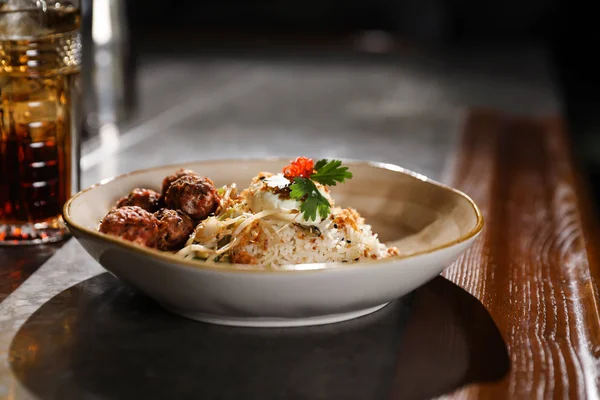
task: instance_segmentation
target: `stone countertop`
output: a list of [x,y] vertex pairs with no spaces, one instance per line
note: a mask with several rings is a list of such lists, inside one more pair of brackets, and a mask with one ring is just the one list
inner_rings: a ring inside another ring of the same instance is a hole
[[[114,175],[145,167],[202,159],[282,155],[368,159],[398,164],[441,181],[447,181],[468,108],[484,106],[522,115],[560,114],[561,104],[546,53],[539,48],[467,49],[433,55],[420,54],[383,60],[355,61],[345,58],[237,58],[145,59],[140,70],[141,109],[139,114],[119,136],[105,129],[103,147],[93,143],[84,149],[83,179],[84,187]],[[409,296],[367,322],[282,333],[232,331],[173,318],[108,275],[73,240],[69,241],[0,303],[0,398],[14,399],[37,398],[189,398],[194,393],[215,398],[270,398],[374,398],[385,393],[386,377],[394,372],[394,355],[409,309]],[[197,349],[207,356],[202,363],[189,356]],[[437,319],[433,303],[424,323]],[[331,336],[345,338],[334,347]]]

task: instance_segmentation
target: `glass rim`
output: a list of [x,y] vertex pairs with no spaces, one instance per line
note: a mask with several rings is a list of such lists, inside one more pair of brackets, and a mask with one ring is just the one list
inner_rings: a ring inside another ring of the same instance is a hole
[[[41,37],[50,38],[59,36],[69,32],[81,32],[81,25],[79,24],[78,28],[70,31],[59,32],[49,31],[41,27],[44,22],[44,17],[49,11],[54,10],[73,12],[81,16],[81,8],[78,1],[69,1],[66,5],[57,1],[54,5],[59,5],[62,7],[49,7],[46,1],[38,0],[34,2],[30,0],[23,2],[16,1],[16,3],[9,0],[7,3],[2,4],[2,0],[0,0],[0,41],[30,40],[34,40]],[[8,22],[8,32],[6,26],[2,29],[2,18],[10,18],[9,14],[18,13],[23,12],[36,12],[41,18],[34,18],[34,24],[40,24],[38,31],[34,26],[31,33],[10,33],[11,22]]]

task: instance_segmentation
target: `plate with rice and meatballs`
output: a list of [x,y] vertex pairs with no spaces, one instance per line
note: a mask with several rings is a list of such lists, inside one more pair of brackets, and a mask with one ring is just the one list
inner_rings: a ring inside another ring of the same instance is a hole
[[112,274],[145,293],[171,312],[194,320],[225,325],[271,327],[315,325],[344,321],[374,312],[432,279],[469,247],[482,230],[483,219],[477,205],[464,193],[397,166],[374,162],[298,157],[294,160],[279,158],[204,161],[139,170],[102,182],[74,195],[64,207],[64,218],[70,230],[87,252]]

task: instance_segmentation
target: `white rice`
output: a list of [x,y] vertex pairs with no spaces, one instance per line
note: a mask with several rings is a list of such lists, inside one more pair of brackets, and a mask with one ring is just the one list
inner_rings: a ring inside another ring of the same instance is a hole
[[[266,198],[276,205],[274,209],[264,209],[264,204],[257,202],[256,194],[263,195],[269,191],[259,175],[254,179],[250,188],[238,196],[234,193],[231,200],[227,189],[226,201],[222,201],[222,209],[217,216],[209,218],[198,225],[183,249],[177,253],[180,257],[203,259],[209,262],[247,264],[257,267],[280,269],[290,265],[322,263],[352,263],[368,259],[379,259],[398,254],[398,250],[381,243],[372,229],[354,209],[332,206],[330,215],[323,220],[311,221],[304,220],[295,208],[284,210],[279,203],[296,205],[292,202],[282,203],[281,198]],[[333,200],[326,191],[324,195],[333,205]],[[256,212],[252,212],[252,205],[260,204]]]
[[388,247],[378,241],[377,234],[373,233],[370,225],[364,224],[363,220],[357,223],[358,230],[345,223],[343,227],[334,223],[334,219],[341,210],[335,209],[329,218],[317,225],[321,235],[313,234],[298,226],[284,221],[269,221],[278,232],[279,240],[274,243],[270,243],[266,248],[259,244],[248,244],[240,247],[256,259],[260,265],[267,267],[276,267],[288,264],[337,262],[356,262],[364,259],[381,258],[388,256]]
[[[367,259],[377,259],[384,258],[398,253],[395,248],[389,248],[378,240],[377,234],[373,233],[371,226],[365,223],[354,210],[348,209],[333,208],[330,216],[310,230],[306,227],[286,221],[276,219],[264,218],[262,222],[269,225],[270,229],[262,229],[258,224],[250,224],[245,228],[240,236],[245,236],[246,240],[224,254],[232,258],[234,263],[251,264],[256,267],[279,269],[287,265],[337,262],[352,263]],[[178,253],[185,258],[196,258],[205,248],[201,242],[191,239],[188,246]],[[206,259],[205,255],[198,258]]]

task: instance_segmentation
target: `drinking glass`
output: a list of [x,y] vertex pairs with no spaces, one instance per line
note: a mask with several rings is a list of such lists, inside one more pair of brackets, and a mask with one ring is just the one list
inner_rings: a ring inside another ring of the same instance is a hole
[[78,1],[0,0],[0,245],[9,245],[39,243],[61,240],[67,233],[61,214],[64,203],[79,187],[79,143],[80,65],[81,61],[80,10]]

